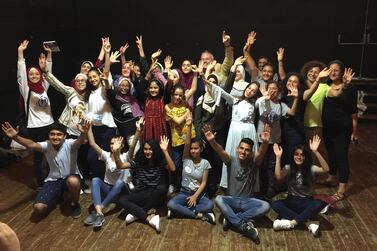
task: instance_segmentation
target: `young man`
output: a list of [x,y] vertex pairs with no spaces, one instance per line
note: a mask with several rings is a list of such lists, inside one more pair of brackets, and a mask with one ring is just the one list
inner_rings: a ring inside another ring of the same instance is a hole
[[225,231],[228,227],[228,222],[238,231],[255,242],[259,242],[257,230],[250,221],[251,220],[263,215],[269,211],[270,207],[268,203],[259,199],[253,198],[254,192],[259,191],[258,172],[258,166],[263,161],[263,157],[267,149],[270,136],[269,128],[267,124],[260,136],[263,142],[256,154],[252,151],[254,142],[248,138],[244,138],[240,141],[239,145],[234,153],[228,153],[215,141],[215,136],[208,125],[203,127],[203,132],[207,140],[215,151],[226,165],[228,169],[228,181],[227,196],[218,195],[215,200],[216,205],[218,206],[224,216],[223,226]]
[[80,217],[81,213],[81,208],[79,203],[80,189],[80,173],[77,166],[77,150],[84,141],[89,127],[89,122],[80,127],[81,134],[78,139],[66,139],[66,127],[61,124],[52,124],[49,130],[48,140],[41,142],[35,142],[29,139],[24,138],[18,135],[18,131],[13,128],[7,121],[2,125],[2,129],[7,136],[22,145],[32,150],[44,153],[50,169],[49,173],[42,188],[37,195],[34,204],[34,212],[38,214],[46,213],[49,208],[54,204],[57,199],[63,196],[64,192],[68,190],[69,196],[71,200],[72,217],[76,219]]

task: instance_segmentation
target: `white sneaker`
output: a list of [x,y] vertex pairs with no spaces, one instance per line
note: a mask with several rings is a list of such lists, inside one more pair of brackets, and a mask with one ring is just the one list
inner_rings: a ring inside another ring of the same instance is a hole
[[320,212],[320,214],[325,214],[329,211],[330,207],[330,204],[327,204]]
[[168,209],[167,213],[167,217],[169,220],[172,216],[172,212],[171,209]]
[[173,194],[175,192],[175,188],[174,185],[169,185],[168,192],[169,195]]
[[150,219],[149,224],[158,232],[156,233],[160,233],[160,219],[159,215],[155,215]]
[[135,216],[131,214],[127,214],[126,218],[125,219],[126,224],[129,224],[139,219]]
[[285,219],[281,219],[281,220],[278,219],[273,222],[273,229],[276,231],[280,230],[284,230],[293,228],[293,227],[290,221]]
[[84,188],[84,193],[87,194],[91,194],[91,188],[89,187],[85,189]]
[[129,182],[127,183],[129,188],[131,191],[134,190],[135,187],[133,183],[131,182]]
[[319,226],[320,225],[316,224],[313,223],[308,226],[309,233],[310,231],[313,235],[314,236],[318,236],[319,232]]

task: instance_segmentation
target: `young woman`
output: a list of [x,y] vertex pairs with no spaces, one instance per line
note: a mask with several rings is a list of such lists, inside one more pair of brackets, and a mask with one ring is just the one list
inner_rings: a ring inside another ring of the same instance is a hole
[[182,184],[179,194],[170,200],[167,205],[168,209],[168,217],[170,218],[173,213],[186,217],[196,219],[201,219],[215,225],[215,215],[211,212],[213,208],[213,204],[204,193],[208,178],[208,171],[211,167],[208,161],[204,159],[202,159],[200,155],[203,149],[202,144],[200,140],[191,140],[192,117],[189,114],[186,118],[186,123],[187,128],[183,156]]
[[[187,101],[189,99],[194,95],[196,88],[198,70],[197,72],[196,66],[192,65],[195,72],[192,87],[186,94],[183,86],[179,84],[174,85],[171,92],[171,103],[165,105],[165,109],[166,119],[168,122],[170,127],[172,144],[172,154],[173,158],[177,171],[171,174],[171,186],[169,186],[169,193],[173,193],[177,188],[179,189],[182,172],[182,158],[185,141],[186,132],[188,129],[184,122],[186,117],[191,113]],[[196,136],[195,130],[193,127],[192,137]]]
[[[321,200],[313,199],[313,195],[314,175],[317,173],[324,173],[328,172],[328,165],[322,155],[317,151],[320,143],[320,139],[316,134],[310,142],[310,149],[317,158],[321,166],[316,166],[311,163],[311,156],[310,154],[303,145],[296,146],[293,153],[289,164],[281,168],[281,159],[283,151],[281,147],[274,143],[274,152],[276,156],[275,174],[276,180],[282,180],[288,176],[288,197],[284,199],[271,202],[271,206],[278,214],[278,219],[274,221],[273,226],[274,230],[291,229],[316,217],[319,212],[326,206],[326,203]],[[308,223],[308,229],[315,237],[319,232],[319,224],[313,223]]]
[[323,134],[326,148],[328,155],[330,169],[329,176],[326,182],[332,184],[336,183],[336,175],[339,170],[339,185],[337,191],[333,196],[333,201],[338,201],[344,199],[350,172],[349,167],[348,153],[351,140],[357,138],[357,90],[354,85],[350,85],[353,75],[351,68],[345,68],[343,62],[336,60],[329,63],[329,67],[331,70],[329,77],[330,88],[324,100],[324,104],[322,116],[323,128]]
[[[142,147],[137,153],[134,159],[131,163],[131,167],[134,172],[134,180],[135,188],[133,193],[126,195],[122,195],[119,200],[119,204],[124,208],[127,214],[125,221],[128,224],[138,219],[150,225],[160,234],[160,222],[158,214],[154,215],[155,214],[148,215],[148,211],[151,209],[162,205],[166,199],[167,190],[167,171],[171,172],[175,171],[175,165],[168,152],[169,139],[165,136],[161,136],[160,147],[158,147],[157,143],[152,139],[145,141]],[[119,150],[115,154],[115,159],[118,168],[131,168],[128,164],[123,162],[120,158]],[[164,169],[167,165],[168,170]],[[165,158],[166,162],[162,160]]]
[[[104,151],[101,147],[96,144],[92,131],[90,129],[88,135],[88,140],[90,145],[98,155],[100,160],[104,161],[106,165],[105,175],[103,180],[97,176],[92,179],[92,185],[91,189],[92,195],[92,200],[96,211],[92,213],[83,221],[87,225],[92,225],[96,228],[101,227],[105,220],[104,218],[103,209],[105,208],[118,197],[124,187],[129,191],[133,189],[132,178],[129,169],[125,169],[125,170],[117,168],[114,157],[114,151],[121,151],[123,147],[123,137],[112,137],[110,144],[110,148],[111,152]],[[129,162],[133,157],[135,146],[135,144],[131,144],[130,148],[127,153],[122,153],[119,157],[124,164],[130,166]],[[136,133],[140,134],[140,125],[143,122],[142,119],[137,122],[138,131]],[[137,134],[135,138],[139,138]],[[101,195],[105,195],[103,199]]]
[[[291,107],[289,107],[284,103],[279,101],[278,97],[280,96],[280,89],[277,82],[271,82],[267,84],[267,90],[264,96],[259,98],[258,99],[255,104],[256,109],[258,109],[259,115],[257,134],[258,136],[263,130],[264,124],[269,124],[271,128],[271,135],[269,141],[269,147],[265,156],[263,164],[264,168],[261,168],[261,189],[262,195],[266,195],[268,198],[272,198],[275,194],[276,191],[274,178],[275,156],[273,150],[273,143],[281,143],[281,134],[280,119],[285,116],[294,116],[296,112],[298,101],[298,92],[296,87],[289,87],[290,91],[288,95],[293,97],[293,102]],[[261,139],[258,140],[261,144]]]
[[[25,111],[27,121],[26,125],[29,136],[36,142],[40,142],[46,140],[48,135],[50,125],[54,123],[54,120],[51,113],[51,107],[49,98],[47,94],[49,83],[43,78],[42,73],[39,67],[34,67],[26,68],[26,65],[24,55],[24,51],[28,48],[29,41],[25,40],[19,44],[18,50],[17,79],[20,93],[23,99],[23,107]],[[43,155],[41,152],[35,151],[33,152],[34,158],[33,162],[34,168],[34,175],[36,180],[37,186],[41,188],[43,184],[44,177],[42,177],[41,166]],[[48,53],[46,58],[42,52],[39,59],[39,64],[41,68],[44,68],[51,73],[52,67],[51,49],[45,46],[43,47]]]

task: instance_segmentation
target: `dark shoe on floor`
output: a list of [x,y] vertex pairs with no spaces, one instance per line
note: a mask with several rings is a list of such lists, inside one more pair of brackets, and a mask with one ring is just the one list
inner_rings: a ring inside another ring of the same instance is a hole
[[81,208],[80,203],[76,203],[72,205],[71,204],[72,216],[71,214],[72,218],[77,219],[81,216]]
[[202,220],[207,222],[213,225],[217,224],[215,222],[216,219],[214,213],[210,212],[212,213],[204,213],[202,219]]
[[256,243],[259,243],[258,232],[257,230],[251,222],[246,222],[248,223],[243,223],[240,227],[241,233],[245,236],[249,238]]
[[93,225],[96,220],[97,216],[97,213],[94,211],[92,211],[90,215],[84,220],[84,224],[87,225]]
[[223,232],[224,231],[225,231],[229,230],[230,226],[230,224],[228,220],[224,217],[222,221]]
[[102,214],[96,214],[96,219],[93,224],[94,229],[95,228],[99,228],[102,227],[102,226],[105,221],[104,215]]

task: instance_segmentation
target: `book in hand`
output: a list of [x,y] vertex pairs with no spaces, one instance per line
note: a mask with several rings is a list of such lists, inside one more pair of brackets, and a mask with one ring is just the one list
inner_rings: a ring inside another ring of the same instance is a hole
[[60,49],[56,41],[45,41],[44,43],[43,41],[44,46],[49,47],[52,51],[53,52],[60,52]]

